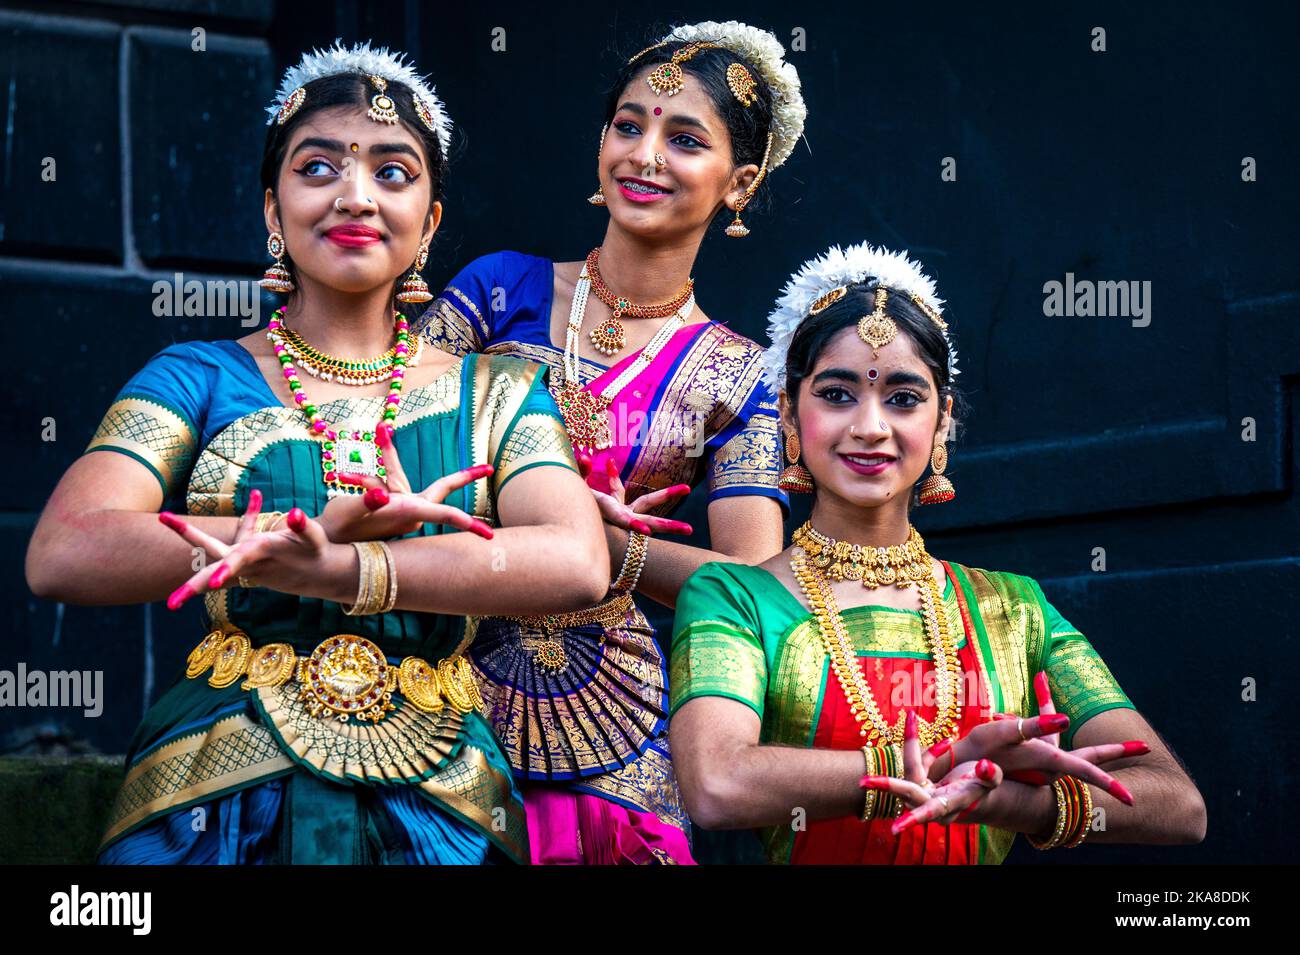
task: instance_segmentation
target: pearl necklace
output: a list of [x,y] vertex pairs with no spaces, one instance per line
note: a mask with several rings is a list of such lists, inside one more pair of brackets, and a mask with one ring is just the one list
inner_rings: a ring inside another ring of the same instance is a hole
[[[791,559],[791,568],[816,617],[824,649],[863,737],[872,743],[903,743],[907,712],[902,708],[892,728],[884,719],[858,662],[855,649],[832,589],[830,576],[808,560],[809,555],[797,541],[797,550]],[[933,724],[918,716],[918,735],[922,747],[926,748],[943,739],[956,736],[958,732],[958,691],[961,669],[938,588],[930,571],[930,559],[917,533],[927,570],[924,580],[898,582],[896,586],[904,588],[916,581],[922,609],[922,620],[934,665],[937,716]],[[833,546],[849,546],[825,537]],[[916,532],[912,527],[908,543]]]
[[583,388],[579,375],[578,342],[591,284],[585,264],[576,283],[568,325],[560,379],[551,386],[572,442],[577,448],[601,450],[611,447],[613,442],[608,419],[608,410],[619,394],[645,370],[675,333],[683,327],[694,307],[694,296],[689,294],[682,308],[661,327],[628,367],[598,394]]
[[[364,488],[340,482],[341,474],[387,477],[382,448],[377,444],[375,431],[358,429],[340,431],[336,426],[325,420],[303,390],[289,351],[281,334],[285,306],[276,311],[268,324],[267,335],[282,366],[282,373],[296,402],[308,419],[308,427],[312,437],[321,440],[321,465],[328,496],[333,497],[341,493],[362,493]],[[392,381],[378,426],[391,425],[396,418],[409,350],[409,324],[402,313],[397,313],[395,322],[397,337],[391,375]]]

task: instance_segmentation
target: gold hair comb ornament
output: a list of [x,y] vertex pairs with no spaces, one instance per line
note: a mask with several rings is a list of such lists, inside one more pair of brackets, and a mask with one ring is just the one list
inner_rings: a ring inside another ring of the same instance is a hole
[[413,94],[412,98],[414,109],[417,115],[423,123],[436,137],[438,132],[432,111],[426,102],[417,94]]
[[285,100],[276,117],[276,125],[282,125],[296,113],[306,100],[306,91],[304,87],[297,87]]
[[897,334],[898,328],[893,319],[884,313],[888,293],[885,288],[877,288],[875,292],[874,311],[860,319],[858,326],[858,332],[863,341],[872,347],[873,358],[878,357],[878,349],[892,342]]
[[681,92],[684,87],[684,73],[680,64],[689,60],[704,49],[719,48],[719,44],[707,41],[696,41],[687,44],[673,54],[669,62],[654,68],[646,78],[646,82],[657,95],[666,94],[670,97]]
[[736,62],[729,65],[726,72],[727,82],[734,96],[746,108],[751,107],[757,99],[756,89],[757,85],[756,81],[743,64]]
[[914,293],[909,296],[913,302],[946,334],[948,330],[948,325],[939,312],[917,295]]
[[371,105],[366,115],[372,120],[390,125],[397,124],[399,119],[394,102],[386,93],[387,87],[387,81],[381,77],[370,75],[369,79],[371,83],[378,91],[371,99]]
[[847,286],[839,286],[828,291],[817,298],[810,307],[808,313],[809,317],[815,316],[840,300],[847,294]]

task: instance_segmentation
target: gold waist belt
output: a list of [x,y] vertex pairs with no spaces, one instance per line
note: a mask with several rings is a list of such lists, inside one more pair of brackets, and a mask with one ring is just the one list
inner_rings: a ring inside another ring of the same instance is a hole
[[625,593],[591,608],[568,613],[533,616],[503,616],[499,618],[548,632],[572,628],[596,622],[608,629],[625,625],[627,613],[635,607],[630,593]]
[[226,688],[245,675],[241,689],[279,686],[293,680],[300,684],[299,699],[305,701],[312,717],[346,720],[350,717],[377,722],[395,707],[391,699],[396,690],[421,712],[438,713],[447,705],[464,714],[485,705],[467,660],[459,656],[445,658],[434,665],[416,656],[405,657],[399,666],[391,666],[376,643],[355,634],[339,634],[326,638],[306,657],[298,657],[290,643],[271,643],[254,649],[246,633],[214,630],[188,654],[186,677],[194,680],[212,668],[208,683],[215,688]]

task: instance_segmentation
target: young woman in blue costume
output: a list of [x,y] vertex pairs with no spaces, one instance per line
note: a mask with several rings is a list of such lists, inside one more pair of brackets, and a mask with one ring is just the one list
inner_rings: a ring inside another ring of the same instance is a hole
[[288,72],[272,107],[262,172],[273,265],[262,284],[291,295],[266,330],[235,340],[181,343],[162,350],[122,388],[86,451],[61,480],[34,533],[27,560],[28,583],[39,596],[87,605],[167,600],[171,609],[202,593],[211,631],[192,651],[182,673],[145,716],[131,743],[125,778],[98,857],[104,863],[471,863],[530,859],[524,809],[505,756],[485,718],[464,650],[474,635],[464,615],[578,609],[603,595],[610,571],[597,508],[585,488],[539,367],[509,356],[453,356],[420,346],[394,304],[429,300],[418,273],[438,224],[450,124],[435,94],[400,57],[366,46],[311,53]]
[[[593,493],[601,504],[614,579],[599,604],[569,616],[482,619],[471,652],[491,721],[522,785],[536,863],[690,863],[685,817],[671,765],[667,739],[667,673],[651,626],[631,597],[635,590],[671,608],[682,582],[703,562],[720,559],[757,562],[778,551],[787,498],[777,485],[780,469],[775,397],[759,378],[760,347],[699,310],[690,274],[703,237],[719,214],[731,219],[729,237],[747,233],[740,215],[772,169],[788,159],[802,131],[805,112],[796,73],[774,35],[730,21],[682,26],[629,60],[612,87],[598,158],[599,187],[591,200],[610,212],[602,242],[584,261],[556,262],[510,251],[484,256],[456,276],[424,317],[426,340],[456,354],[510,355],[543,362]],[[708,482],[710,550],[648,536],[691,531],[668,517],[693,485]]]

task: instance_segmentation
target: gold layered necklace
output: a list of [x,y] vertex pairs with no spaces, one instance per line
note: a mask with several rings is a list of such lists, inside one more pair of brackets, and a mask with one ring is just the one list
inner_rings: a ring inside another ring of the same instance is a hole
[[683,310],[693,294],[693,279],[689,278],[673,299],[667,302],[649,305],[633,302],[629,299],[616,293],[605,284],[599,269],[600,247],[589,252],[584,272],[589,278],[591,290],[601,302],[611,309],[612,314],[609,320],[597,324],[588,335],[595,350],[607,356],[613,356],[626,345],[625,329],[620,320],[625,315],[635,318],[661,318],[671,316]]
[[808,521],[794,533],[793,541],[797,549],[791,559],[791,568],[816,617],[823,646],[862,735],[873,744],[903,743],[907,711],[901,708],[893,727],[884,720],[856,657],[856,651],[833,592],[832,580],[860,580],[870,588],[889,582],[901,589],[917,584],[925,630],[935,671],[936,720],[932,723],[918,716],[918,735],[923,749],[957,734],[961,669],[940,594],[931,571],[931,559],[919,534],[911,527],[906,544],[880,548],[846,544],[816,532]]

